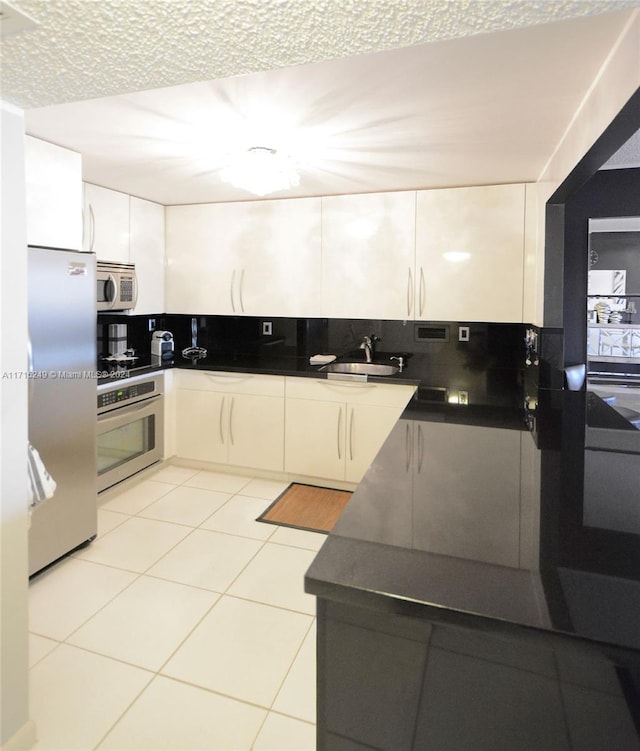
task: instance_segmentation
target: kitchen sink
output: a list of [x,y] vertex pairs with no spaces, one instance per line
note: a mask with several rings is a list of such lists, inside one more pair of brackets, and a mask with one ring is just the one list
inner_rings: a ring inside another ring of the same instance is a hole
[[399,367],[395,365],[380,363],[358,362],[344,362],[334,363],[336,362],[321,366],[318,370],[329,373],[335,373],[359,375],[384,376],[388,376],[393,375],[399,372]]

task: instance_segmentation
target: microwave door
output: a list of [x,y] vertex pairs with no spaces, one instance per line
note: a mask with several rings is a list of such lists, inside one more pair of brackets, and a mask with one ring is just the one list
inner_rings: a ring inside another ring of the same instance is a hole
[[100,276],[97,281],[97,297],[98,309],[103,310],[111,309],[115,306],[117,297],[117,287],[116,280],[113,274],[110,273]]

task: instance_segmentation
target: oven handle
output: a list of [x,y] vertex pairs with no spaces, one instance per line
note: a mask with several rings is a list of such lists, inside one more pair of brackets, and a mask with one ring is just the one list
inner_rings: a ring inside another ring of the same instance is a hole
[[156,401],[162,398],[160,394],[147,400],[143,403],[139,405],[132,405],[115,408],[116,415],[111,412],[98,415],[98,423],[100,427],[119,422],[135,414],[141,413],[146,411],[150,414],[155,411],[155,405]]

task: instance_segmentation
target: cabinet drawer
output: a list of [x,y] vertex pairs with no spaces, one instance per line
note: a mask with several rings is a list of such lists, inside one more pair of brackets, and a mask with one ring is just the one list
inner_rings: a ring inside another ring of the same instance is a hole
[[216,371],[189,371],[179,369],[175,371],[177,378],[177,387],[181,389],[203,390],[239,394],[249,394],[284,397],[284,377],[247,373],[236,373]]
[[365,404],[404,407],[412,396],[416,387],[410,385],[373,383],[367,382],[353,382],[333,380],[286,377],[286,398],[299,398],[323,401],[347,402],[354,404]]

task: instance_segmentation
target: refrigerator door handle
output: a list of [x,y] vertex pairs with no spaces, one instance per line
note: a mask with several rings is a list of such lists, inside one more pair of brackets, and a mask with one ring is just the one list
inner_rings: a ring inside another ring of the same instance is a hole
[[[31,336],[29,331],[27,342],[28,370],[28,375],[34,372],[33,354],[33,350]],[[33,398],[33,391],[34,387],[33,378],[28,377],[28,401],[30,405]]]

